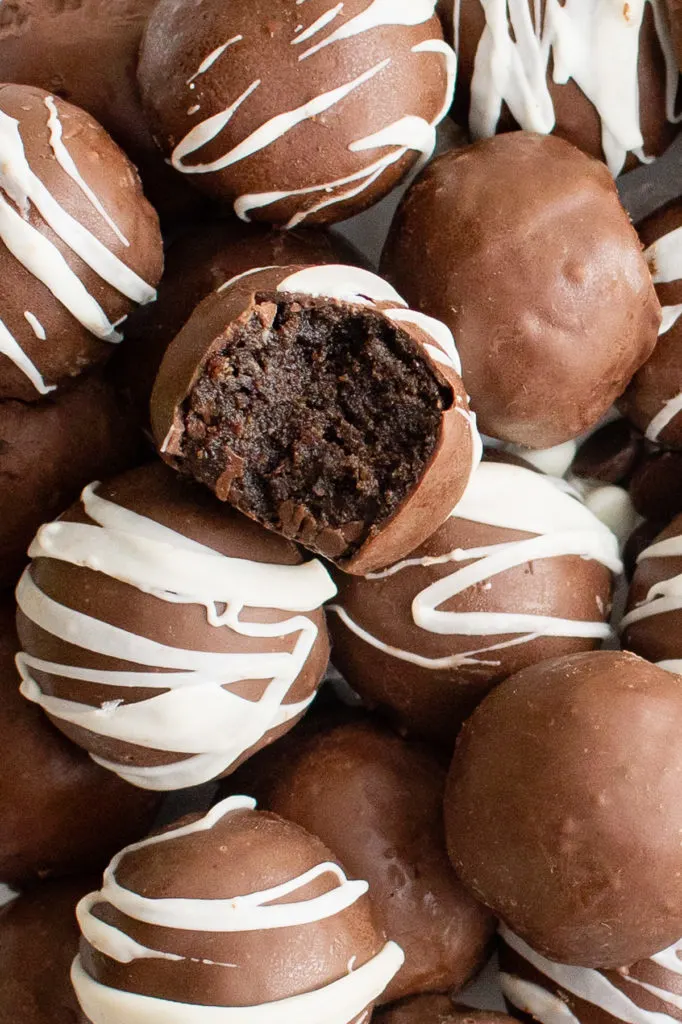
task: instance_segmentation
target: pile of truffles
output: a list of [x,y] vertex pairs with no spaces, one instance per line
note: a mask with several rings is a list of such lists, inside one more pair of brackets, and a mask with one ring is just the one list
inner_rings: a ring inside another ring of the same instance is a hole
[[[541,0],[0,0],[0,726],[0,1024],[514,1024],[671,1024],[682,1021],[682,192],[675,164],[682,28],[679,0]],[[647,217],[632,223],[633,169]]]

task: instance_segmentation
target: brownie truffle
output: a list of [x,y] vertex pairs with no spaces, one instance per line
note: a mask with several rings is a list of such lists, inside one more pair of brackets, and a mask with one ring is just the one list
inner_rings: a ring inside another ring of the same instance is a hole
[[456,65],[454,53],[444,41],[434,0],[345,0],[343,6],[315,0],[304,6],[284,0],[203,0],[199,11],[196,0],[160,0],[148,23],[140,56],[139,81],[152,126],[173,167],[215,198],[229,202],[243,220],[253,219],[293,227],[304,221],[319,223],[341,221],[384,197],[418,160],[429,158],[436,144],[436,127],[449,111],[453,95]]
[[14,586],[27,559],[27,549],[39,525],[64,511],[89,481],[128,469],[145,457],[143,441],[131,413],[116,396],[110,385],[96,375],[81,378],[68,388],[63,388],[42,402],[29,404],[11,400],[0,402],[0,589]]
[[0,911],[0,1024],[78,1024],[81,1020],[78,1003],[69,978],[70,966],[78,950],[79,932],[75,914],[76,905],[92,886],[93,879],[82,879],[47,883],[22,896]]
[[0,174],[0,274],[4,285],[0,302],[0,398],[36,400],[92,364],[106,360],[121,337],[117,327],[138,303],[153,302],[164,263],[157,215],[145,199],[134,167],[103,129],[86,112],[42,90],[26,86],[2,85],[0,89],[0,146],[3,158]]
[[629,592],[627,612],[621,624],[623,646],[671,671],[682,673],[682,515],[678,515],[638,556],[636,569]]
[[607,622],[611,600],[611,573],[620,571],[617,540],[581,503],[536,472],[513,465],[483,461],[474,474],[468,490],[445,524],[410,556],[386,570],[359,579],[336,575],[340,595],[329,607],[328,619],[333,642],[333,662],[350,684],[367,701],[388,711],[403,729],[453,745],[459,725],[493,685],[522,668],[557,655],[591,650],[611,634]]
[[486,960],[494,928],[494,918],[464,890],[448,861],[442,821],[442,806],[446,772],[430,752],[362,719],[335,725],[326,722],[321,729],[297,731],[246,765],[236,782],[253,792],[263,806],[304,827],[335,851],[351,874],[368,880],[379,926],[401,946],[406,957],[404,967],[388,986],[381,1001],[387,1003],[418,993],[461,989]]
[[532,448],[547,448],[576,437],[597,423],[653,351],[662,313],[638,238],[621,203],[614,183],[606,168],[558,138],[519,132],[500,136],[442,156],[433,162],[407,193],[398,211],[382,260],[390,279],[413,307],[445,321],[456,337],[464,369],[464,380],[483,433]]
[[398,1004],[381,1010],[374,1014],[372,1020],[377,1024],[512,1024],[511,1019],[506,1014],[485,1010],[477,1010],[453,1003],[449,997],[444,995],[423,995],[404,1000]]
[[[144,835],[151,825],[158,801],[154,796],[132,788],[98,766],[57,732],[39,711],[23,700],[19,692],[19,678],[14,661],[18,646],[14,622],[16,605],[8,597],[0,601],[0,729],[3,739],[2,770],[0,777],[0,883],[23,883],[46,877],[88,870],[100,870],[112,854],[123,844]],[[4,1005],[0,986],[0,1006]]]
[[368,1020],[372,1005],[401,966],[403,955],[398,945],[384,938],[374,923],[367,882],[350,880],[331,852],[317,839],[298,826],[269,813],[255,811],[252,799],[238,796],[221,802],[205,817],[128,848],[113,860],[104,875],[102,889],[81,900],[77,913],[83,936],[80,954],[72,968],[72,981],[86,1019],[95,1024],[106,1021],[222,1019],[276,1021],[331,1021],[347,1024]]
[[535,5],[531,0],[490,5],[481,0],[439,0],[447,37],[457,39],[458,75],[455,114],[477,139],[518,128],[545,134],[555,132],[592,156],[605,160],[614,175],[662,153],[676,134],[675,106],[678,77],[674,50],[662,6],[644,3],[629,6],[587,4],[566,6],[545,0]]
[[542,1024],[554,1024],[558,1020],[588,1024],[610,1024],[635,1021],[668,1024],[682,1020],[682,1001],[680,986],[682,941],[631,965],[609,970],[575,967],[548,960],[533,950],[516,935],[503,926],[501,930],[500,967],[500,983],[509,1008],[524,1021],[531,1019]]
[[629,419],[650,441],[674,448],[682,448],[682,318],[682,202],[676,201],[643,222],[639,228],[640,237],[647,248],[644,254],[649,264],[663,312],[658,342],[651,356],[634,377],[620,403],[620,408]]
[[166,352],[152,395],[152,427],[163,457],[170,465],[211,488],[217,495],[260,523],[357,573],[383,567],[413,550],[442,522],[462,494],[480,454],[480,441],[462,383],[458,356],[451,333],[441,324],[409,309],[390,285],[362,268],[332,265],[313,267],[276,267],[241,275],[202,302]]
[[183,788],[216,778],[292,727],[310,705],[327,664],[329,647],[321,604],[336,592],[326,569],[316,560],[304,563],[295,546],[260,528],[156,463],[101,485],[85,487],[80,501],[59,520],[40,528],[29,552],[33,560],[17,587],[18,622],[23,651],[18,659],[24,696],[41,706],[63,732],[91,753],[97,762],[139,787],[162,790]]
[[601,651],[559,658],[530,667],[505,681],[482,702],[462,730],[452,764],[445,799],[446,834],[451,859],[463,882],[531,946],[551,959],[586,967],[618,967],[650,956],[676,940],[682,932],[682,796],[682,751],[678,740],[682,723],[682,690],[675,676],[629,653]]

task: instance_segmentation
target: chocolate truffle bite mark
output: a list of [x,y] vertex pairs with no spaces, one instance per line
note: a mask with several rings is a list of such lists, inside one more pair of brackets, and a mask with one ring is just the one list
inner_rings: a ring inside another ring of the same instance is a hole
[[324,0],[308,0],[305,6],[284,0],[203,0],[199,17],[195,0],[161,0],[152,14],[144,38],[138,72],[143,97],[155,133],[175,168],[212,196],[230,202],[238,216],[293,227],[303,222],[328,223],[345,219],[384,197],[418,161],[428,159],[436,146],[436,127],[450,110],[457,64],[452,49],[444,42],[434,0],[348,0],[341,7]]
[[432,753],[362,719],[338,725],[326,722],[321,729],[297,731],[254,759],[226,784],[234,793],[236,785],[254,792],[263,806],[299,824],[334,849],[352,875],[368,880],[378,923],[405,950],[405,964],[379,1000],[385,1004],[415,993],[461,989],[487,958],[494,929],[494,918],[465,891],[448,862],[442,823],[442,804],[446,773]]
[[677,677],[627,652],[593,652],[554,659],[529,668],[505,681],[482,702],[462,729],[452,764],[445,797],[446,833],[451,860],[463,882],[521,938],[546,957],[577,966],[615,968],[643,959],[675,942],[682,932],[681,801],[682,754],[678,737],[682,722],[682,692]]
[[410,556],[384,571],[352,579],[336,573],[340,596],[328,607],[333,662],[360,696],[384,710],[407,732],[432,738],[452,748],[458,728],[480,700],[496,684],[518,670],[552,656],[590,650],[612,634],[607,622],[611,603],[612,574],[621,571],[616,538],[587,508],[539,474],[519,466],[485,461],[476,469],[467,491],[444,525]]
[[164,265],[157,215],[144,198],[135,169],[115,143],[87,113],[41,90],[27,86],[1,85],[0,90],[0,147],[4,156],[0,170],[0,274],[4,286],[0,302],[0,398],[37,399],[53,391],[63,381],[108,358],[122,335],[116,329],[136,305],[151,302]]
[[459,360],[452,336],[444,325],[409,309],[390,285],[361,268],[329,265],[314,267],[275,267],[240,275],[202,303],[166,352],[152,395],[152,427],[163,458],[180,472],[191,475],[261,524],[339,563],[347,572],[358,573],[383,567],[414,549],[441,522],[462,494],[482,449],[461,381]]
[[532,448],[549,448],[580,435],[599,421],[654,349],[662,313],[641,246],[606,168],[560,139],[516,131],[437,158],[406,193],[392,227],[381,264],[388,277],[413,307],[440,319],[452,330],[462,358],[464,381],[483,433]]
[[623,646],[673,672],[682,674],[682,516],[678,515],[637,558],[637,566],[629,592],[627,613],[621,623]]
[[97,1024],[116,1019],[131,1024],[156,1019],[173,1024],[212,1021],[224,1016],[239,1024],[257,1019],[292,1024],[306,1019],[324,1024],[366,1024],[373,1004],[403,963],[401,948],[383,937],[374,923],[366,882],[351,880],[329,850],[317,838],[275,815],[254,811],[254,800],[235,796],[218,804],[204,818],[128,848],[113,860],[104,875],[103,887],[80,902],[78,916],[83,936],[80,953],[72,968],[72,981],[87,1021]]
[[312,701],[328,661],[329,645],[321,606],[336,590],[325,568],[316,560],[304,563],[296,547],[237,514],[157,463],[102,484],[90,485],[63,518],[40,529],[29,551],[33,560],[17,587],[19,629],[23,648],[18,660],[24,696],[43,708],[57,726],[102,765],[135,785],[154,790],[177,789],[199,784],[231,771],[245,758],[292,727]]
[[453,1002],[447,995],[424,995],[414,997],[375,1012],[372,1020],[377,1024],[511,1024],[512,1019],[505,1014],[492,1011],[476,1010]]

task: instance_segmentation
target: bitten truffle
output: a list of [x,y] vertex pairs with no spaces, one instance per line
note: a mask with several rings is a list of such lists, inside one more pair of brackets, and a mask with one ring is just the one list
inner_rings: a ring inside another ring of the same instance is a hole
[[641,246],[607,169],[561,139],[516,131],[437,158],[408,191],[399,208],[383,255],[384,272],[413,307],[444,321],[454,334],[462,360],[465,384],[483,433],[532,448],[548,448],[574,438],[597,423],[650,355],[657,341],[661,310]]
[[461,381],[459,360],[452,336],[442,324],[408,309],[394,289],[375,275],[355,267],[329,265],[314,267],[277,267],[242,275],[202,302],[166,352],[152,395],[152,427],[163,458],[174,468],[210,487],[220,498],[267,527],[357,573],[384,567],[416,548],[448,514],[464,490],[482,447]]
[[621,624],[623,646],[673,672],[682,673],[682,515],[678,515],[638,556],[636,569],[629,592],[627,612]]
[[33,560],[17,587],[19,629],[23,651],[18,660],[24,696],[43,708],[58,727],[103,765],[129,782],[147,789],[167,790],[188,787],[219,777],[293,726],[311,703],[328,662],[329,644],[321,605],[336,592],[326,569],[316,560],[304,563],[297,548],[232,511],[221,507],[209,494],[182,480],[160,463],[131,472],[104,485],[88,485],[77,503],[58,521],[41,527],[29,551]]
[[113,860],[104,875],[102,888],[80,902],[77,913],[83,936],[80,954],[72,968],[72,981],[86,1020],[96,1024],[106,1020],[133,1022],[148,1020],[178,1021],[225,1016],[235,1020],[357,1022],[367,1019],[373,1004],[403,963],[401,948],[383,937],[374,922],[366,882],[351,880],[332,854],[317,838],[275,815],[254,811],[254,800],[236,796],[221,802],[205,817],[128,848]]
[[143,43],[138,71],[141,90],[155,134],[174,168],[212,196],[230,203],[239,217],[292,226],[343,220],[385,196],[421,157],[428,158],[436,145],[436,128],[451,106],[457,64],[435,13],[436,0],[348,0],[331,8],[327,0],[312,0],[304,5],[282,0],[204,0],[198,10],[195,0],[161,0],[150,18]]
[[682,690],[677,677],[629,653],[595,652],[554,659],[531,667],[505,681],[482,702],[462,729],[449,775],[445,804],[446,833],[451,860],[463,882],[527,943],[547,957],[578,966],[615,968],[645,958],[675,942],[682,933],[682,882],[680,836],[682,829],[682,751],[678,740],[682,724]]

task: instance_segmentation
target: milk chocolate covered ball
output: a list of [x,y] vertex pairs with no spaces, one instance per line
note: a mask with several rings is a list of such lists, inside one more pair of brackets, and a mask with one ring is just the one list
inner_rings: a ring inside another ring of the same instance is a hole
[[673,672],[682,672],[682,515],[678,515],[638,556],[636,569],[629,592],[627,612],[621,624],[623,646]]
[[677,941],[667,948],[629,966],[603,970],[571,966],[548,960],[533,950],[504,926],[501,930],[500,961],[500,983],[510,1010],[523,1021],[533,1020],[542,1024],[553,1024],[557,1019],[575,1021],[581,1024],[616,1024],[633,1021],[656,1021],[660,1024],[671,1024],[682,1019],[680,984],[682,941]]
[[123,471],[145,458],[145,447],[131,412],[116,396],[110,385],[98,376],[87,376],[36,404],[9,400],[0,403],[0,588],[14,586],[27,559],[27,549],[39,525],[64,511],[88,482],[95,478]]
[[329,265],[312,267],[275,267],[239,276],[202,302],[165,354],[152,396],[152,426],[162,457],[176,469],[210,487],[218,497],[269,528],[342,565],[347,572],[360,573],[385,566],[413,550],[441,523],[463,492],[480,454],[480,441],[461,381],[459,359],[452,336],[444,325],[409,309],[391,285],[358,267]]
[[240,773],[239,784],[254,792],[263,806],[297,823],[331,846],[354,876],[368,879],[379,926],[401,946],[406,956],[404,967],[388,986],[380,1001],[388,1003],[419,992],[439,992],[461,988],[486,960],[495,919],[465,891],[448,862],[441,815],[446,772],[430,752],[362,719],[335,725],[327,723],[315,731],[295,732],[249,763]]
[[101,889],[79,903],[78,917],[83,935],[80,952],[72,970],[73,985],[87,1021],[189,1021],[193,1020],[332,1021],[344,1024],[366,1020],[375,1002],[404,960],[400,948],[382,935],[373,918],[366,882],[352,880],[324,844],[298,826],[269,813],[254,811],[254,801],[241,796],[222,801],[205,817],[126,849],[109,864]]
[[3,739],[3,767],[0,777],[0,882],[22,883],[52,876],[88,870],[100,870],[112,853],[125,843],[144,835],[151,825],[158,803],[154,796],[134,789],[99,767],[80,750],[58,733],[38,710],[27,703],[19,693],[19,678],[14,661],[18,648],[14,622],[16,605],[8,597],[0,603],[0,729]]
[[38,88],[3,84],[0,88],[0,148],[3,159],[0,169],[0,275],[4,284],[0,304],[0,397],[32,401],[52,392],[61,382],[108,358],[121,337],[118,327],[137,304],[153,302],[164,263],[157,215],[144,197],[134,167],[105,131],[86,112]]
[[682,789],[682,753],[678,739],[682,723],[682,692],[677,677],[631,654],[608,651],[561,657],[529,668],[505,681],[483,701],[463,728],[452,763],[445,800],[446,832],[451,859],[463,882],[530,946],[549,958],[577,966],[615,968],[646,958],[676,941],[682,931]]
[[682,202],[675,201],[643,222],[638,229],[642,242],[646,247],[645,256],[649,264],[663,312],[658,342],[651,356],[634,377],[620,403],[621,410],[648,440],[673,448],[682,448],[682,307]]
[[455,116],[468,127],[474,138],[483,138],[518,127],[543,134],[553,132],[593,156],[606,161],[613,175],[661,154],[676,134],[675,107],[678,73],[669,26],[662,7],[643,3],[631,6],[576,4],[568,8],[555,0],[488,5],[482,0],[439,0],[447,37],[457,39],[458,71]]
[[449,110],[453,93],[456,62],[451,48],[444,42],[434,0],[350,0],[332,7],[326,0],[310,0],[304,5],[281,0],[161,0],[150,17],[141,52],[138,76],[153,130],[175,169],[212,196],[230,203],[238,216],[293,227],[303,222],[336,222],[360,211],[386,195],[420,157],[427,158],[434,150],[437,126]]
[[328,573],[317,560],[304,563],[296,547],[215,502],[158,463],[84,490],[80,500],[58,521],[41,527],[29,551],[33,561],[18,585],[18,622],[23,651],[18,660],[24,696],[43,708],[61,731],[91,753],[97,762],[135,785],[156,790],[178,789],[208,781],[231,770],[246,757],[291,728],[310,705],[327,664],[329,647],[321,604],[336,592]]
[[606,168],[558,138],[519,132],[500,136],[442,156],[432,163],[406,194],[393,225],[383,259],[384,271],[413,307],[446,322],[456,338],[464,369],[464,380],[483,433],[532,448],[546,448],[574,438],[597,423],[653,351],[662,315],[641,246]]
[[493,685],[522,668],[556,655],[591,650],[611,634],[607,623],[611,600],[611,573],[620,570],[616,538],[581,503],[532,470],[514,465],[484,462],[477,469],[464,496],[444,525],[412,554],[387,570],[356,578],[335,575],[340,594],[329,606],[328,619],[333,641],[332,660],[353,688],[367,701],[385,710],[406,731],[433,738],[451,747],[461,723]]
[[475,1010],[465,1006],[454,1004],[447,995],[424,995],[411,998],[376,1012],[372,1019],[377,1024],[511,1024],[511,1019],[506,1014],[483,1010]]

